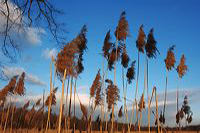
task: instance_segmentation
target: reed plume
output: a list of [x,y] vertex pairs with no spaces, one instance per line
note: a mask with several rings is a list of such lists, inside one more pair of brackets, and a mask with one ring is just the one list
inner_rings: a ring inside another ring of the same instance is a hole
[[106,89],[106,101],[108,105],[108,110],[110,111],[111,108],[113,104],[117,104],[116,103],[119,99],[120,98],[119,94],[119,90],[117,86],[112,83],[109,83]]
[[[82,58],[84,52],[87,48],[87,42],[86,35],[87,29],[86,25],[84,25],[81,30],[81,31],[76,38],[71,41],[71,42],[64,46],[64,48],[59,52],[57,57],[56,64],[57,73],[59,77],[63,77],[64,72],[65,68],[68,76],[69,75],[76,77],[78,73],[82,72],[84,68],[82,64],[83,58],[83,56]],[[78,69],[75,69],[76,68]]]
[[14,93],[15,85],[16,85],[16,81],[18,77],[19,76],[13,76],[9,82],[8,85],[7,85],[1,90],[0,91],[0,101],[5,101],[6,97],[9,95]]
[[131,84],[133,79],[135,79],[135,65],[136,61],[135,60],[130,64],[132,65],[128,68],[126,76],[127,78],[128,83]]
[[87,120],[87,108],[82,104],[80,100],[79,99],[80,105],[80,106],[82,113]]
[[188,68],[187,64],[186,66],[185,63],[185,58],[184,53],[181,58],[180,63],[177,68],[177,72],[178,72],[180,78],[182,78],[185,74]]
[[121,63],[124,68],[127,68],[128,66],[128,62],[129,64],[130,59],[128,55],[126,50],[126,46],[124,45],[122,49],[121,59]]
[[126,13],[127,12],[123,11],[120,16],[120,21],[119,19],[118,26],[116,28],[115,33],[115,37],[116,35],[117,40],[121,41],[126,40],[127,35],[129,35],[129,28],[128,21],[126,19]]
[[104,44],[102,49],[103,53],[103,55],[107,60],[109,56],[109,52],[113,44],[111,41],[110,30],[106,33],[106,36],[104,40]]
[[142,111],[145,107],[144,95],[143,93],[138,104],[139,110],[141,113]]
[[101,91],[101,80],[100,82],[101,79],[100,70],[98,70],[98,73],[97,73],[92,85],[90,89],[90,98],[94,97],[97,90],[100,89]]
[[144,48],[146,44],[146,40],[145,42],[146,36],[143,30],[143,25],[141,25],[139,30],[139,34],[137,39],[136,44],[137,47],[140,52],[144,53]]
[[[56,94],[58,87],[54,88],[52,92],[51,91],[45,102],[45,105],[48,106],[50,102],[52,106],[53,105],[56,105]],[[52,100],[51,102],[50,100],[51,96],[52,97],[51,101]]]
[[123,105],[122,105],[119,110],[118,115],[119,119],[120,118],[123,116],[123,112],[122,111]]
[[121,51],[121,47],[119,46],[118,45],[117,49],[114,47],[109,55],[108,62],[108,67],[110,71],[115,67],[113,66],[116,60],[117,61],[119,59]]
[[20,77],[15,89],[15,93],[21,96],[23,96],[25,93],[24,81],[25,77],[25,72],[23,72]]
[[[95,107],[100,105],[104,103],[103,102],[101,91],[102,85],[101,81],[97,81],[100,82],[96,85],[99,85],[95,88],[98,88],[96,90],[95,103]],[[99,77],[100,76],[99,80],[101,80],[101,77],[99,71],[98,72]]]
[[24,104],[23,109],[24,110],[25,110],[29,107],[30,103],[30,100],[29,100]]
[[173,46],[172,46],[168,49],[167,56],[165,60],[165,64],[168,71],[172,69],[172,67],[174,67],[176,61],[173,50],[174,50],[175,46],[174,44]]
[[147,42],[145,46],[146,54],[149,58],[156,58],[157,52],[159,53],[159,52],[156,46],[157,43],[154,37],[153,32],[154,34],[154,29],[152,28],[149,33],[148,35]]
[[40,106],[41,99],[38,99],[35,104],[36,106]]

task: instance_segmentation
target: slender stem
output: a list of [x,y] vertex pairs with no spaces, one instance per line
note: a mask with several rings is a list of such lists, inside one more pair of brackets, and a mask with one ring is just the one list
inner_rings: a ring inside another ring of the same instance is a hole
[[62,92],[60,102],[60,113],[59,118],[58,129],[58,133],[60,133],[61,127],[61,122],[63,111],[62,112],[63,106],[64,92],[64,87],[66,76],[66,70],[65,68],[64,75],[62,83]]
[[[179,88],[180,76],[178,76],[178,80],[177,91],[177,113],[179,110]],[[180,131],[180,120],[179,120],[179,124],[178,122],[179,128],[179,133]],[[180,113],[178,113],[179,117],[179,119],[180,119]]]
[[77,79],[75,80],[74,93],[74,132],[76,127],[75,126],[76,120],[75,122],[76,118],[75,112],[76,114],[75,107],[75,100],[76,88]]
[[45,92],[45,88],[43,91],[43,104],[42,117],[42,130],[43,132],[44,124],[44,100]]
[[66,110],[65,123],[65,129],[67,129],[66,126],[67,122],[66,118],[67,120],[68,110],[68,95],[69,83],[70,77],[68,77],[66,91]]
[[47,129],[50,128],[50,116],[51,108],[52,96],[52,92],[53,88],[52,83],[52,69],[53,61],[54,59],[52,55],[50,66],[50,99],[48,107],[48,115],[46,127],[45,133],[49,130]]
[[157,90],[155,90],[155,94],[156,104],[156,116],[158,129],[158,133],[160,133],[160,127],[159,122],[160,124],[158,116],[158,101]]
[[168,78],[168,70],[166,68],[166,79],[165,92],[164,104],[163,111],[163,115],[164,117],[166,106],[167,96],[167,92]]
[[7,124],[9,114],[11,105],[11,95],[10,98],[10,103],[7,111],[6,120],[4,127],[3,133],[5,132]]
[[148,132],[150,133],[150,99],[148,85],[148,77],[149,73],[148,75],[149,69],[148,71],[149,68],[147,54],[146,56],[146,70],[147,68],[146,73],[146,86],[147,90],[148,104]]
[[[104,113],[104,104],[102,104],[101,107],[101,117],[100,128],[100,132],[102,133],[103,127]],[[104,92],[104,82],[105,84],[104,80],[105,76],[104,69],[104,60],[103,58],[102,68],[102,72],[103,74],[101,87],[103,88],[101,90],[103,95]],[[105,103],[105,100],[104,101]]]
[[73,77],[71,77],[70,88],[70,98],[69,105],[68,118],[67,122],[68,130],[69,132],[70,127],[70,123],[71,109],[71,105],[72,93],[72,89]]

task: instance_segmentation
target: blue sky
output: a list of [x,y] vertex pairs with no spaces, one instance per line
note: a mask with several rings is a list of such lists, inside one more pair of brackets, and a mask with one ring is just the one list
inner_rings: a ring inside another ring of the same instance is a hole
[[[97,1],[91,0],[60,0],[60,2],[56,1],[55,5],[66,13],[62,17],[58,17],[59,20],[66,23],[66,29],[69,33],[65,35],[70,42],[79,32],[81,27],[86,24],[88,28],[87,38],[88,40],[88,49],[84,56],[84,65],[85,69],[78,79],[79,92],[83,94],[89,94],[89,89],[99,68],[102,69],[103,58],[100,54],[102,49],[103,42],[107,31],[110,29],[113,42],[115,41],[114,31],[118,23],[119,17],[122,11],[126,11],[130,30],[130,37],[127,38],[127,49],[131,60],[137,59],[136,41],[139,27],[143,24],[145,33],[147,34],[151,28],[154,28],[154,34],[160,54],[156,59],[149,60],[149,87],[150,89],[156,86],[160,94],[164,91],[166,74],[164,60],[167,54],[167,50],[170,46],[175,45],[176,66],[178,65],[181,55],[185,54],[187,64],[189,69],[186,75],[181,80],[179,83],[180,88],[185,95],[187,93],[190,101],[190,91],[199,93],[200,87],[199,80],[200,68],[199,70],[200,63],[199,59],[200,55],[200,48],[198,40],[200,36],[200,17],[199,12],[200,0],[176,0],[178,1],[171,0],[163,1],[157,0],[153,1],[137,0],[101,0]],[[50,60],[47,56],[50,50],[60,51],[59,47],[56,46],[55,42],[50,39],[51,37],[46,29],[43,29],[45,33],[35,33],[39,35],[35,38],[39,40],[35,43],[29,42],[31,44],[26,44],[22,50],[21,57],[17,64],[6,63],[7,67],[11,68],[15,67],[17,69],[24,70],[33,77],[42,82],[38,85],[29,83],[26,83],[27,95],[37,95],[42,93],[44,88],[48,93],[49,89],[49,84]],[[172,70],[169,74],[168,90],[172,91],[176,90],[178,83],[178,76],[176,71]],[[139,89],[139,94],[141,94],[143,89],[144,79],[143,75],[144,69],[144,55],[141,55]],[[191,107],[194,113],[194,116],[198,117],[196,121],[200,122],[199,114],[200,110],[199,104],[191,99]],[[121,78],[121,67],[119,62],[117,68],[117,85],[122,89]],[[132,85],[129,86],[127,96],[129,99],[133,99],[133,95],[135,88],[135,80]],[[0,87],[1,89],[7,82],[0,82]],[[113,72],[109,72],[109,78],[113,79]],[[57,79],[56,84],[61,88],[59,81]],[[180,101],[182,102],[184,96],[182,96]],[[120,101],[118,107],[122,104]]]

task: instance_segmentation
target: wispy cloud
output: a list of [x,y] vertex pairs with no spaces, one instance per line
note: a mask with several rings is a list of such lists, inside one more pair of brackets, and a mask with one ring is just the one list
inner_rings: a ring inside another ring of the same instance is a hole
[[51,49],[47,48],[45,49],[44,49],[42,53],[42,57],[47,58],[45,59],[49,59],[53,56],[55,59],[58,53],[58,50],[54,48]]
[[29,83],[33,85],[45,86],[47,84],[43,82],[37,77],[37,76],[30,73],[27,73],[24,68],[20,67],[10,67],[6,66],[2,68],[2,71],[5,76],[10,79],[11,78],[16,75],[21,75],[22,72],[25,72],[26,73],[25,82]]

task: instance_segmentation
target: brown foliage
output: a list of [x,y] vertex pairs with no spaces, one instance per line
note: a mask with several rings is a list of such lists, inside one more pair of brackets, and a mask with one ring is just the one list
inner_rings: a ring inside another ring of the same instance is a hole
[[177,72],[178,72],[180,78],[182,78],[182,76],[184,76],[188,68],[186,64],[185,66],[185,57],[183,54],[180,61],[180,63],[177,68]]
[[120,21],[119,19],[118,26],[116,28],[115,35],[118,40],[125,40],[127,36],[129,33],[129,28],[128,21],[126,19],[126,13],[127,12],[123,11],[120,16]]
[[21,95],[19,96],[23,96],[25,93],[24,81],[25,77],[25,72],[23,72],[20,77],[15,89],[16,94]]
[[174,50],[175,46],[174,44],[173,46],[172,46],[168,49],[167,56],[165,60],[165,64],[168,71],[172,69],[172,67],[174,67],[176,61],[175,58],[173,50]]
[[139,34],[136,42],[136,46],[140,52],[144,53],[144,48],[146,43],[145,38],[146,40],[146,36],[143,30],[143,25],[141,25],[139,30]]

